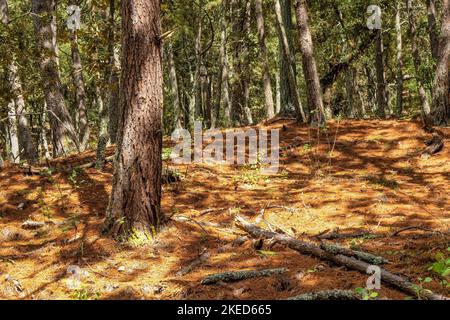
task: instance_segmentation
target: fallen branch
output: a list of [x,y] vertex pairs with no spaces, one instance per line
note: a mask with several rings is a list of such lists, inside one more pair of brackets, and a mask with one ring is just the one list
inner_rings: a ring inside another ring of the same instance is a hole
[[210,256],[209,251],[208,253],[205,249],[201,254],[186,266],[184,267],[179,271],[178,271],[176,275],[179,276],[183,276],[191,272],[197,267],[208,260]]
[[330,291],[325,291],[313,292],[292,297],[291,297],[286,300],[360,300],[359,296],[354,292],[349,290],[328,290]]
[[430,156],[441,151],[443,149],[444,145],[444,141],[441,135],[436,132],[433,132],[432,137],[432,139],[425,142],[427,146],[423,152],[422,151],[422,155],[426,155]]
[[329,230],[324,230],[326,231],[322,232],[315,236],[316,238],[324,240],[346,239],[353,238],[357,238],[374,235],[366,231],[365,233],[364,231],[353,233],[340,233],[336,230],[329,232]]
[[[289,236],[265,230],[248,222],[243,218],[237,215],[235,219],[236,225],[244,230],[254,237],[259,238],[273,239],[279,243],[285,245],[294,250],[298,251],[303,254],[314,256],[321,259],[330,261],[338,265],[341,265],[351,269],[366,273],[370,264],[348,256],[340,254],[333,254],[324,250],[318,246],[312,243],[301,241]],[[436,294],[428,290],[422,289],[402,276],[394,274],[384,269],[381,269],[381,280],[384,282],[394,286],[402,291],[415,296],[419,294],[421,297],[432,300],[447,300],[450,299],[442,295]]]
[[408,226],[410,227],[405,227],[398,230],[391,234],[391,238],[392,237],[396,236],[405,231],[414,230],[419,230],[432,233],[435,234],[439,234],[445,236],[450,236],[450,234],[448,233],[434,230],[420,226]]
[[326,243],[322,243],[320,247],[324,250],[331,253],[336,254],[341,254],[356,257],[361,260],[369,263],[373,265],[379,265],[386,264],[390,263],[390,261],[380,256],[376,256],[366,252],[355,250],[350,249],[334,244]]
[[33,230],[42,228],[46,226],[46,223],[44,222],[40,222],[29,220],[27,220],[20,226],[24,229],[31,229]]
[[254,270],[243,271],[227,272],[209,275],[201,281],[202,284],[207,285],[214,284],[218,282],[233,282],[259,277],[266,277],[279,274],[282,274],[288,271],[286,268],[278,268],[276,269]]

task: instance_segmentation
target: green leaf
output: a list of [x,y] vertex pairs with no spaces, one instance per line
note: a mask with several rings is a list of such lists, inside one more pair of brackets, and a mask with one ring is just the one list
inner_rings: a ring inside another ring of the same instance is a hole
[[277,255],[277,252],[271,251],[258,250],[257,253],[258,253],[265,256],[273,256]]

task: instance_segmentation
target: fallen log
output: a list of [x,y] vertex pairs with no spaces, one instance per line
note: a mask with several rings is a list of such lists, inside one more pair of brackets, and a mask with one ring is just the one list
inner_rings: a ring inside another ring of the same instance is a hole
[[444,145],[444,141],[441,135],[436,132],[433,132],[432,137],[432,139],[424,142],[427,146],[423,152],[422,151],[422,155],[426,155],[430,156],[441,151],[443,149]]
[[349,249],[335,244],[327,243],[323,243],[319,246],[326,251],[335,254],[341,254],[355,257],[361,260],[369,263],[373,265],[379,265],[386,264],[390,263],[390,261],[380,256],[373,255],[369,253],[361,251]]
[[220,282],[233,282],[259,277],[266,277],[279,274],[283,274],[289,270],[285,268],[275,268],[277,269],[253,270],[239,271],[219,273],[217,274],[212,274],[205,277],[201,282],[202,284],[207,285],[214,284]]
[[29,220],[27,220],[20,226],[24,229],[29,229],[34,230],[42,228],[46,226],[46,224],[45,222],[41,222]]
[[[344,266],[350,269],[356,270],[362,273],[366,273],[371,264],[342,254],[334,254],[324,250],[315,244],[296,239],[287,235],[265,230],[248,222],[243,218],[236,214],[235,221],[236,225],[254,237],[259,238],[274,239],[277,243],[285,245],[294,250],[307,255],[311,255],[324,260],[330,261],[338,265]],[[431,300],[448,300],[448,297],[434,293],[428,290],[423,289],[401,276],[392,273],[384,269],[381,269],[381,281],[391,285],[406,293]]]
[[287,300],[360,300],[359,296],[354,292],[349,290],[329,290],[327,291],[321,291],[308,293],[288,298]]

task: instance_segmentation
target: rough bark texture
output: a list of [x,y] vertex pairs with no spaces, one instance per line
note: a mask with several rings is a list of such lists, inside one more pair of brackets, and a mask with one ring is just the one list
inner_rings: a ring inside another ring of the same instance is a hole
[[403,48],[402,39],[401,16],[401,1],[397,0],[396,15],[396,31],[397,53],[397,73],[396,92],[397,96],[396,100],[397,114],[401,116],[403,109]]
[[305,77],[307,93],[308,108],[317,122],[321,124],[326,121],[326,117],[322,97],[322,92],[314,54],[314,48],[309,24],[308,9],[306,0],[297,0],[296,5],[296,9],[297,27],[299,31],[299,43],[302,56],[303,71]]
[[[231,109],[229,89],[229,69],[228,65],[227,42],[227,25],[225,17],[221,16],[221,43],[220,47],[221,79],[221,85],[222,83],[221,92],[221,98],[223,105],[224,114],[225,122],[228,123],[231,121]],[[222,0],[222,11],[226,12],[228,5],[228,0]]]
[[257,27],[259,43],[261,60],[262,60],[263,74],[264,91],[266,112],[267,112],[267,118],[272,119],[275,115],[273,96],[270,75],[269,69],[269,65],[267,52],[266,41],[262,0],[255,0],[255,10],[257,22]]
[[433,58],[437,60],[438,58],[439,44],[439,40],[437,28],[437,22],[436,13],[435,0],[426,0],[427,9],[428,23],[428,30]]
[[175,129],[183,128],[181,120],[182,114],[179,91],[178,86],[178,81],[174,58],[173,53],[172,45],[169,43],[167,46],[167,54],[169,70],[169,74],[171,94],[174,115],[175,117]]
[[108,129],[108,110],[105,105],[101,93],[100,89],[96,84],[95,88],[96,102],[100,114],[99,127],[99,133],[97,141],[97,147],[96,154],[97,158],[95,166],[98,170],[103,170],[105,162],[105,154],[107,145],[109,140]]
[[76,111],[78,116],[78,136],[80,143],[80,150],[84,151],[87,145],[90,133],[89,130],[87,114],[87,100],[84,81],[83,74],[83,69],[79,50],[78,41],[77,31],[75,29],[72,33],[71,46],[72,68],[72,73],[73,81],[75,89]]
[[441,32],[439,44],[439,49],[438,60],[434,84],[433,106],[431,118],[434,124],[439,125],[444,125],[450,123],[450,66],[450,0],[443,0],[443,14],[441,28]]
[[383,34],[382,29],[374,31],[376,34],[376,61],[375,65],[376,67],[377,89],[377,113],[379,117],[384,119],[386,116],[386,111],[388,107],[387,89],[386,85],[385,74],[384,51],[383,38]]
[[106,229],[116,236],[128,236],[130,232],[148,235],[156,232],[163,218],[160,208],[161,192],[161,180],[162,162],[161,158],[162,144],[162,75],[160,8],[160,0],[131,0],[122,2],[122,46],[123,50],[121,84],[121,109],[113,185],[106,225]]
[[22,92],[22,85],[18,73],[17,67],[13,60],[9,70],[9,80],[14,101],[15,107],[15,114],[17,119],[19,142],[20,147],[23,158],[27,160],[30,164],[34,164],[38,159],[37,153],[37,149],[34,144],[33,139],[26,115],[25,102]]
[[42,85],[46,103],[48,108],[53,141],[53,156],[60,156],[66,153],[65,139],[69,137],[78,149],[79,146],[78,138],[70,115],[67,109],[62,92],[60,76],[58,68],[59,65],[56,38],[56,19],[55,14],[56,0],[32,0],[32,6],[33,18],[36,36],[37,45],[39,52],[40,69]]
[[9,157],[11,162],[14,163],[20,163],[20,155],[18,135],[17,122],[15,110],[15,104],[13,101],[8,104],[9,127],[9,134],[10,152]]
[[[285,26],[281,7],[280,0],[275,0],[275,12],[277,19],[277,28],[282,49],[284,57],[283,59],[289,62],[284,66],[287,68],[288,84],[290,89],[289,92],[290,96],[288,101],[292,101],[294,107],[295,113],[296,118],[301,119],[305,122],[307,121],[307,117],[303,109],[303,108],[298,90],[294,66],[294,57],[292,53],[287,30]],[[282,98],[281,115],[283,116],[289,114],[289,113],[285,104],[283,107],[283,103],[286,103],[285,98],[283,98],[283,94],[287,94],[283,89],[281,94]]]
[[255,270],[227,272],[215,274],[210,275],[204,278],[201,283],[207,285],[214,284],[218,282],[234,282],[252,278],[261,277],[266,277],[285,273],[288,270],[284,268],[279,268],[275,269]]
[[119,109],[119,74],[120,66],[119,55],[114,45],[115,41],[115,30],[116,26],[115,21],[115,0],[110,0],[109,17],[109,31],[108,40],[109,44],[108,48],[109,58],[109,82],[108,105],[109,123],[108,125],[109,139],[112,144],[116,144],[120,110]]
[[414,64],[418,92],[421,104],[422,112],[427,116],[430,112],[430,107],[425,89],[423,83],[421,68],[422,63],[421,60],[418,42],[417,36],[417,32],[416,19],[414,15],[413,8],[413,0],[407,0],[407,7],[409,19],[410,33],[411,39],[412,53]]
[[0,0],[0,22],[4,24],[7,24],[9,21],[9,14],[8,9],[7,0]]
[[343,300],[360,300],[360,299],[357,294],[353,291],[349,290],[329,290],[327,291],[323,291],[308,293],[288,298],[288,300]]

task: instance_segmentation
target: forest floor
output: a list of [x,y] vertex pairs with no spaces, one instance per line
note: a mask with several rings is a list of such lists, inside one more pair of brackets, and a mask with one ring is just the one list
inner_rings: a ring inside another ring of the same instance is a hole
[[[404,275],[420,286],[448,296],[450,289],[439,275],[428,269],[437,257],[448,256],[449,237],[438,232],[448,232],[450,223],[450,129],[442,129],[446,145],[442,151],[430,157],[419,155],[430,135],[425,133],[419,123],[407,121],[334,121],[318,140],[317,130],[285,120],[266,127],[281,129],[280,147],[293,146],[282,155],[279,174],[265,177],[256,169],[239,166],[196,164],[187,166],[164,163],[180,172],[181,181],[163,186],[163,212],[171,218],[153,243],[142,247],[118,243],[101,233],[111,187],[112,167],[109,163],[103,173],[95,169],[67,170],[50,174],[26,176],[18,167],[10,166],[0,171],[0,299],[283,299],[307,292],[330,289],[355,289],[366,285],[367,275],[300,254],[279,244],[256,251],[254,240],[242,238],[246,233],[234,226],[234,215],[238,213],[252,221],[264,210],[265,220],[301,239],[318,243],[314,236],[325,231],[338,229],[340,233],[364,231],[372,235],[332,241],[350,247],[355,247],[385,257],[392,262],[385,267],[390,271]],[[280,267],[290,269],[285,275],[251,279],[228,284],[204,285],[200,281],[207,275],[220,272]],[[65,169],[94,160],[95,152],[86,153],[54,161],[51,165]],[[406,299],[407,295],[383,283],[378,299]],[[72,289],[68,269],[80,267],[81,286]],[[46,221],[46,227],[36,230],[24,230],[21,225],[25,220]],[[412,229],[393,236],[395,231],[420,225],[427,230]]]

